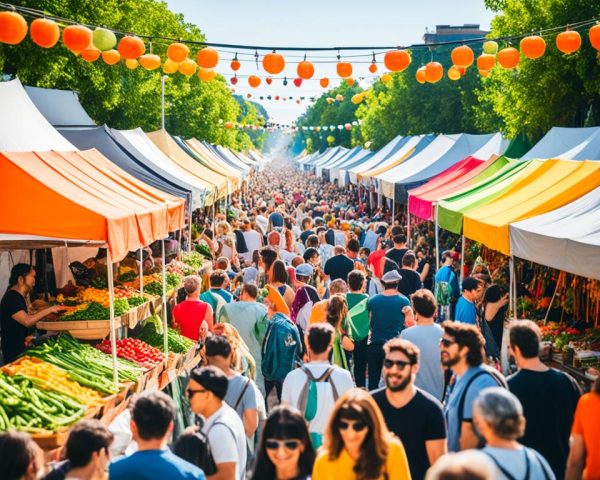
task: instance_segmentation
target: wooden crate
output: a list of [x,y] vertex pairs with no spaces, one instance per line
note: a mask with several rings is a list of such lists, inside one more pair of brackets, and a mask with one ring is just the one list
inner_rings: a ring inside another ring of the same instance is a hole
[[68,435],[68,428],[63,428],[58,431],[46,434],[32,434],[31,437],[37,444],[41,449],[48,450],[55,449],[64,445],[66,442]]

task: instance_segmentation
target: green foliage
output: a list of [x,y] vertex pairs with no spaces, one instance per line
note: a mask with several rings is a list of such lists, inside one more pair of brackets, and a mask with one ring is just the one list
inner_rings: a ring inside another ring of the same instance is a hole
[[[40,48],[28,37],[18,46],[0,45],[0,71],[12,75],[17,75],[24,84],[48,88],[69,89],[78,91],[84,108],[100,124],[105,123],[115,128],[126,129],[140,127],[146,131],[153,131],[161,127],[161,69],[152,72],[139,68],[132,71],[127,69],[123,62],[110,67],[100,59],[94,63],[88,63],[75,56],[60,42],[51,49]],[[234,149],[248,148],[251,144],[250,139],[245,133],[226,130],[219,125],[218,120],[236,121],[241,111],[222,76],[208,83],[202,82],[195,74],[189,78],[177,73],[169,76],[165,83],[165,124],[170,133],[186,138],[194,137]],[[51,14],[89,24],[102,25],[115,30],[145,35],[178,38],[194,41],[204,41],[205,37],[197,26],[184,22],[183,16],[170,11],[165,2],[154,0],[107,0],[100,2],[92,0],[19,0],[12,3],[46,11]],[[157,40],[152,43],[153,52],[165,59],[168,42]],[[190,57],[194,58],[197,48],[192,47]]]
[[[495,124],[494,116],[499,117],[505,132],[511,137],[523,130],[531,140],[537,141],[553,126],[577,127],[600,124],[600,64],[598,54],[590,45],[587,33],[589,27],[580,30],[583,39],[581,49],[574,54],[566,55],[558,51],[555,42],[556,31],[545,38],[547,46],[545,55],[541,59],[529,60],[523,58],[518,68],[514,72],[496,68],[489,77],[482,82],[482,87],[475,93],[480,104],[475,106],[476,123],[482,130]],[[493,19],[491,36],[496,37],[512,34],[533,32],[544,29],[590,19],[600,14],[600,4],[595,0],[486,0],[486,6],[495,10],[502,8],[502,12]],[[512,42],[512,46],[518,47],[517,42]]]

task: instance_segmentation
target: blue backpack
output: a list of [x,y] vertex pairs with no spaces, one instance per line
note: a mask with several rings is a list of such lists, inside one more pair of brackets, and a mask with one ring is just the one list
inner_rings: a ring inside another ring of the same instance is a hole
[[297,329],[290,319],[283,314],[277,313],[268,323],[266,328],[265,335],[262,345],[262,373],[267,380],[283,381],[288,373],[295,368],[295,364],[301,351],[301,340]]

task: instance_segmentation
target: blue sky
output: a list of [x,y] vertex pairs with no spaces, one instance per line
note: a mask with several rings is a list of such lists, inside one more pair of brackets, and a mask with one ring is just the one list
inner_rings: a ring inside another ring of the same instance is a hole
[[[488,29],[494,14],[484,8],[483,0],[373,0],[369,1],[349,0],[167,0],[167,4],[172,11],[184,14],[185,20],[198,25],[207,36],[208,41],[220,43],[273,46],[314,47],[408,45],[421,42],[426,29],[435,30],[435,24],[461,25],[465,23],[479,23],[483,29]],[[240,79],[235,92],[244,95],[250,93],[257,102],[260,95],[313,96],[323,92],[316,81],[304,82],[301,88],[297,88],[290,81],[287,87],[283,87],[280,80],[275,80],[271,86],[263,85],[257,89],[249,89],[245,79]],[[304,111],[308,103],[264,101],[264,105],[272,119],[281,123],[289,123]],[[221,54],[226,61],[221,61],[216,70],[229,78],[232,73],[228,64],[234,52]],[[335,78],[333,65],[316,65],[315,79],[324,76]],[[264,77],[262,69],[257,70],[255,64],[246,62],[242,64],[239,74],[257,74]],[[367,74],[368,63],[355,66],[355,75]],[[290,64],[284,72],[288,77],[295,78],[295,65]]]

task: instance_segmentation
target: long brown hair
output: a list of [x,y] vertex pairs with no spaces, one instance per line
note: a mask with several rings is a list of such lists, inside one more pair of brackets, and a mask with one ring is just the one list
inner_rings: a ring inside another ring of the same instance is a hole
[[325,433],[324,446],[331,460],[337,459],[344,448],[344,443],[339,431],[340,421],[344,419],[364,422],[369,430],[360,448],[360,454],[355,463],[353,470],[359,480],[375,479],[381,476],[385,468],[385,464],[389,450],[389,442],[394,438],[387,428],[381,411],[369,393],[361,389],[354,388],[347,391],[339,397],[335,404]]
[[332,295],[328,303],[327,313],[326,318],[327,322],[331,324],[335,328],[336,332],[340,331],[342,321],[345,319],[348,314],[347,302],[345,296],[340,294]]

